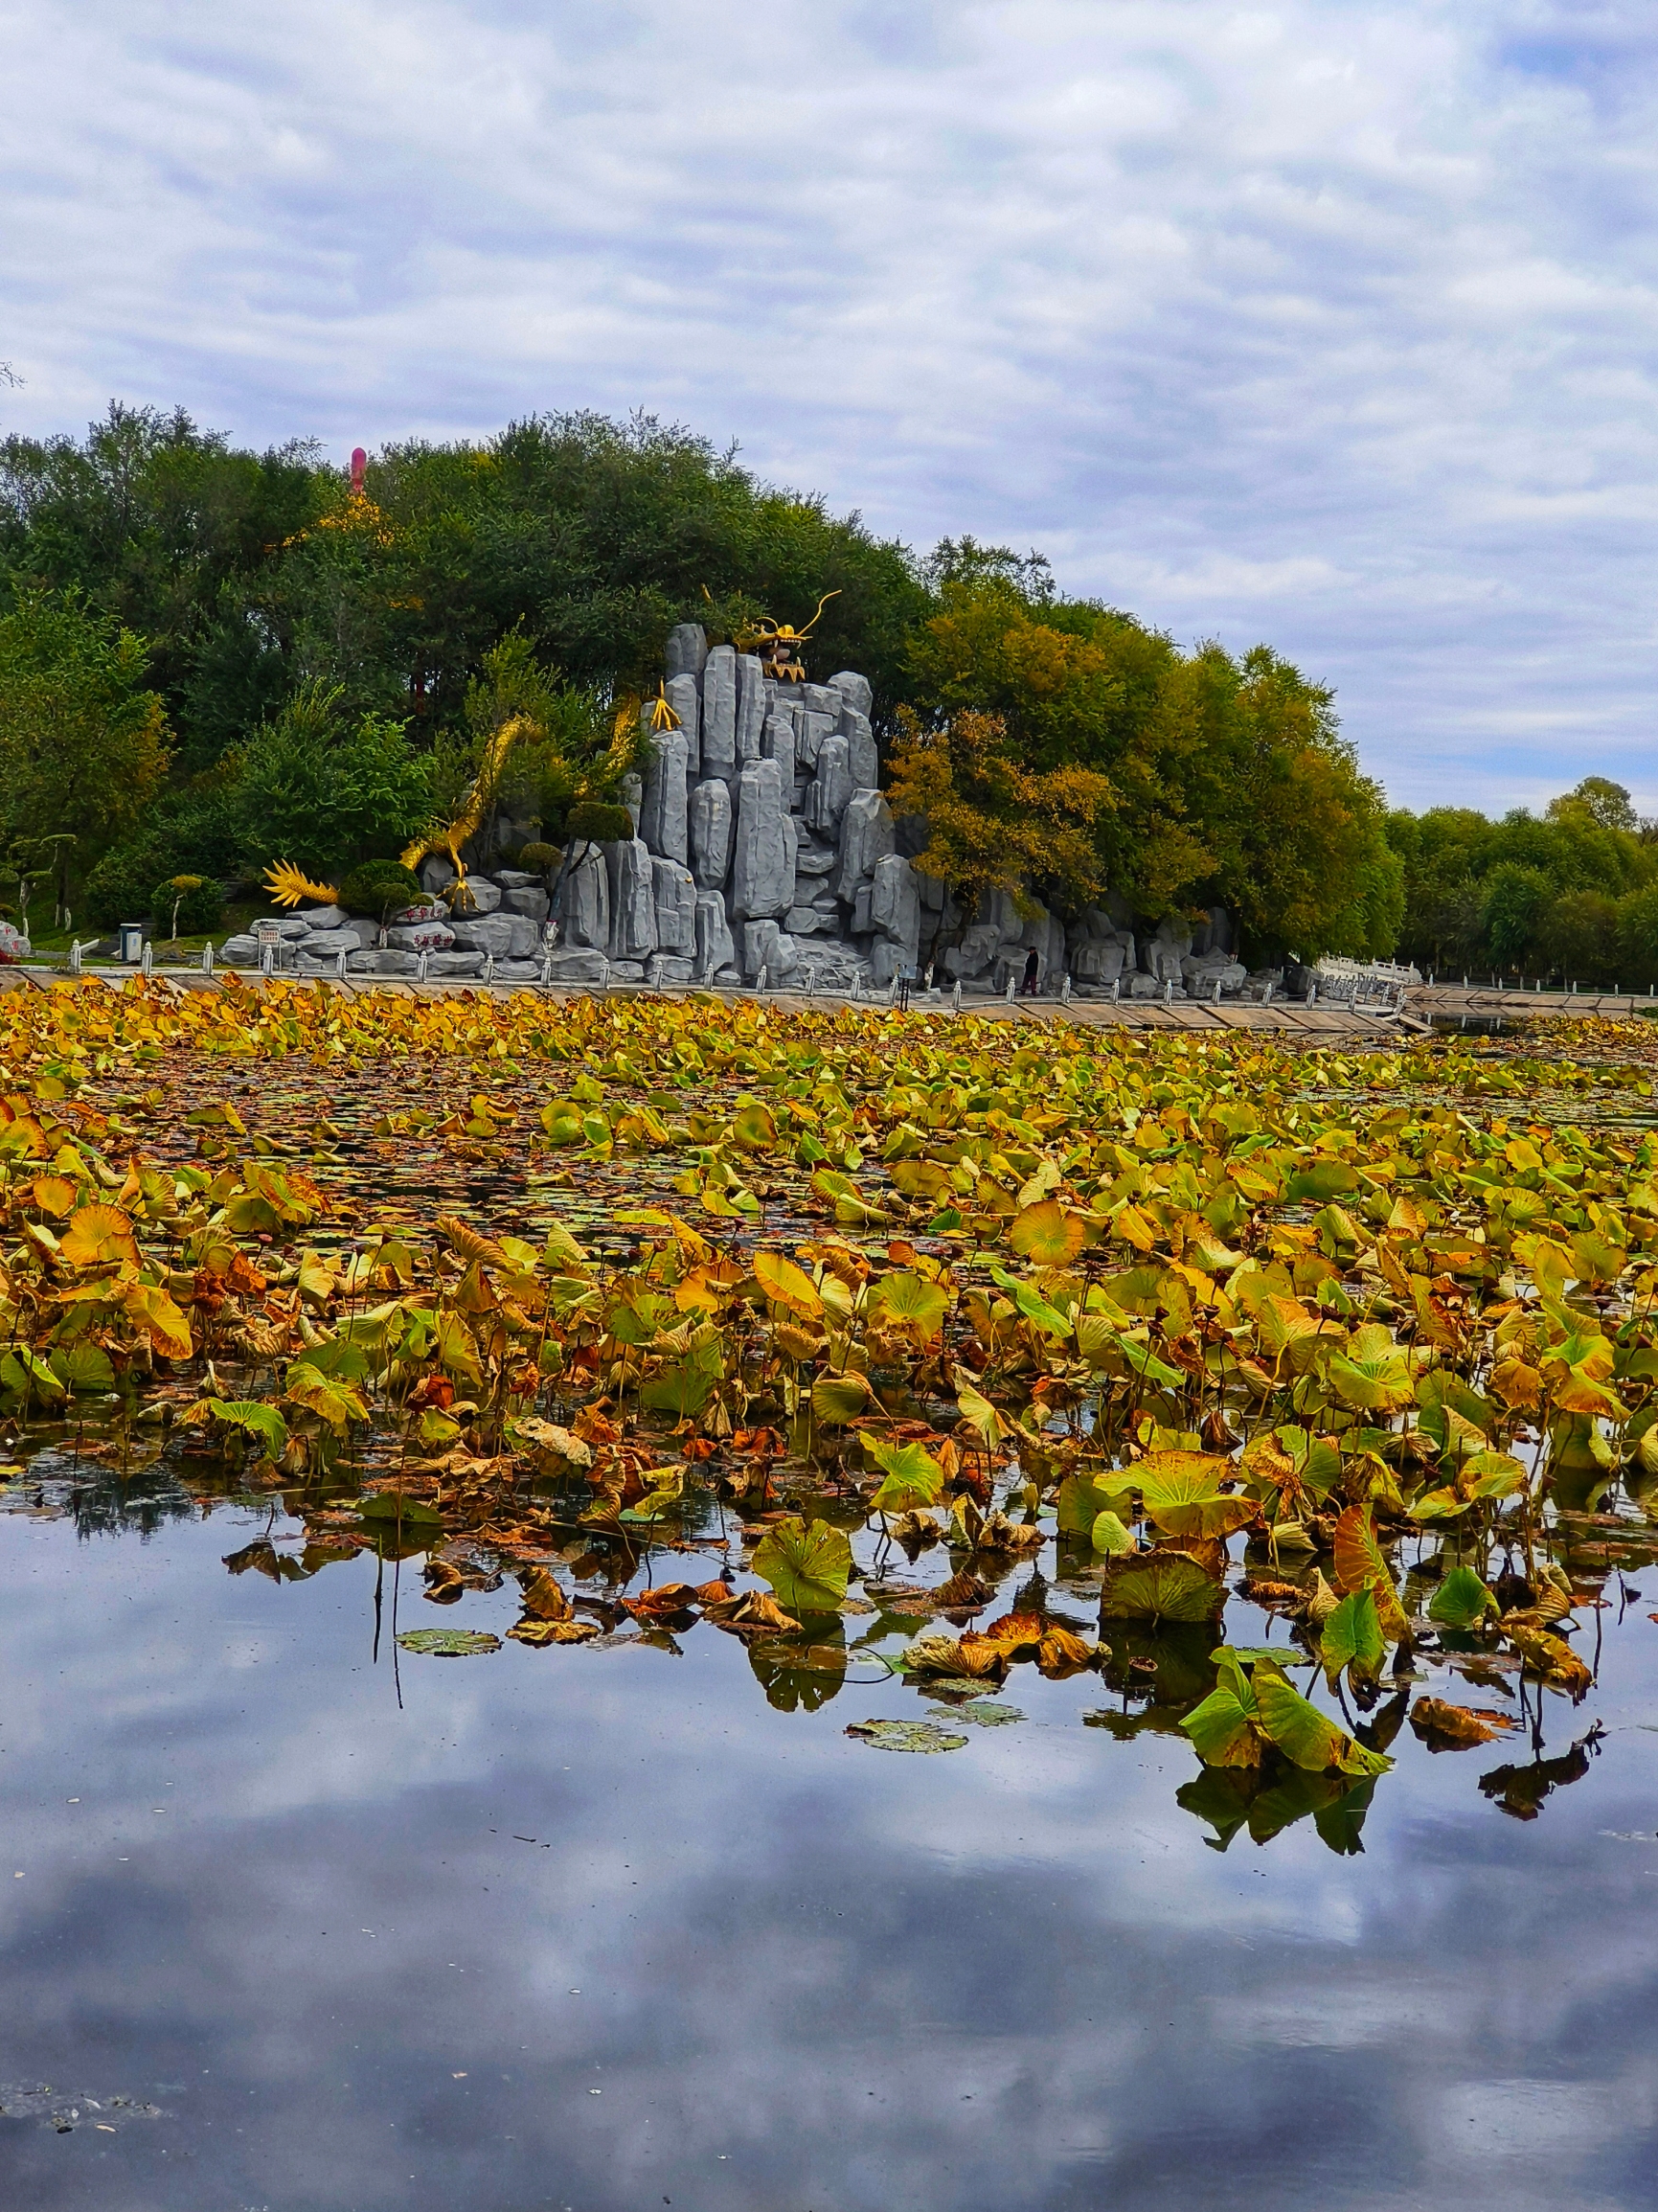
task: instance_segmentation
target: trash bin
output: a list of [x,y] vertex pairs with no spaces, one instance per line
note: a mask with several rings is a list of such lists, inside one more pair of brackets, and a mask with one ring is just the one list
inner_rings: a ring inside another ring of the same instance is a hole
[[137,965],[141,962],[145,931],[143,924],[123,924],[118,928],[119,947],[119,958],[122,963]]

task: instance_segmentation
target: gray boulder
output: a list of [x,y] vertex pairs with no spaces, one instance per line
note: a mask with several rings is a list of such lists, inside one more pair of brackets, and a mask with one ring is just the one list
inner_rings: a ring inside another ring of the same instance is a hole
[[778,917],[786,911],[791,900],[794,873],[781,777],[776,761],[761,760],[745,766],[740,775],[729,909],[734,922]]
[[540,937],[537,925],[529,919],[507,912],[495,913],[457,922],[451,925],[455,949],[505,957],[528,958],[534,950]]
[[687,985],[695,980],[693,958],[658,952],[647,962],[645,979],[647,985],[656,988]]
[[329,932],[344,926],[350,919],[344,910],[335,903],[301,908],[294,919],[301,923],[308,932]]
[[849,708],[867,718],[871,714],[873,702],[872,685],[867,677],[854,672],[843,671],[829,678],[827,688],[838,693]]
[[946,948],[940,957],[939,965],[951,979],[970,980],[982,976],[991,965],[996,955],[999,940],[998,932],[993,923],[975,923],[965,931],[960,944]]
[[1182,963],[1192,952],[1192,930],[1184,921],[1174,917],[1167,917],[1159,925],[1154,937],[1142,947],[1147,972],[1159,984],[1172,983],[1179,987],[1183,982]]
[[852,903],[859,882],[872,878],[876,862],[894,851],[894,823],[884,796],[876,789],[855,789],[842,815],[835,889],[844,902]]
[[768,716],[762,664],[757,655],[739,654],[737,661],[737,754],[739,767],[761,757],[763,750],[761,736]]
[[566,985],[600,983],[604,980],[610,964],[602,951],[589,948],[557,949],[551,955],[549,980],[554,983]]
[[525,885],[509,887],[503,894],[503,908],[537,923],[545,922],[550,911],[550,897],[547,889],[536,880]]
[[669,679],[688,674],[693,681],[700,677],[708,656],[706,633],[700,625],[688,623],[676,626],[668,633],[665,650],[665,672]]
[[1114,936],[1108,939],[1092,937],[1079,939],[1069,948],[1070,970],[1079,983],[1108,984],[1119,979],[1132,959],[1132,940],[1125,946],[1122,940]]
[[701,711],[697,679],[688,673],[670,677],[665,686],[666,699],[676,715],[686,746],[687,765],[694,772],[701,773]]
[[695,970],[698,977],[733,966],[736,959],[736,950],[724,902],[717,893],[704,892],[696,897],[694,912],[695,946]]
[[584,856],[574,864],[564,883],[561,899],[562,934],[568,946],[607,952],[610,934],[609,873],[602,850],[589,847]]
[[350,955],[359,954],[363,950],[362,941],[353,929],[347,927],[314,930],[298,943],[299,949],[309,958],[332,961],[343,951]]
[[609,879],[610,930],[609,953],[612,961],[642,961],[656,949],[654,885],[651,856],[643,839],[622,840],[603,847]]
[[794,718],[786,714],[773,713],[766,718],[761,736],[761,756],[778,762],[784,792],[791,790],[795,781],[795,756],[796,727]]
[[457,871],[446,855],[434,854],[426,856],[420,863],[418,874],[422,888],[430,895],[439,895],[456,878]]
[[837,733],[827,738],[820,748],[814,778],[806,797],[805,819],[811,830],[821,835],[833,837],[855,787],[851,773],[849,741]]
[[781,932],[776,920],[745,922],[741,930],[741,965],[744,980],[751,983],[756,981],[762,968],[767,970],[768,980],[775,982],[782,975],[782,962],[779,947]]
[[493,879],[504,894],[528,887],[542,884],[544,878],[539,874],[519,869],[500,867],[493,870]]
[[701,772],[705,775],[731,775],[739,764],[737,738],[738,656],[733,646],[719,646],[711,650],[703,673],[701,741],[703,759]]
[[657,945],[659,952],[688,957],[694,952],[696,888],[690,870],[680,863],[661,856],[652,862]]
[[424,923],[417,924],[393,926],[387,930],[387,946],[393,949],[417,952],[423,949],[445,950],[453,946],[455,940],[453,925],[442,923]]
[[878,860],[874,873],[870,912],[872,926],[901,948],[905,962],[913,965],[919,957],[920,904],[915,874],[909,860],[894,855]]
[[806,935],[832,933],[836,919],[810,905],[791,906],[784,920],[783,926],[789,935]]
[[733,811],[729,787],[724,781],[712,778],[698,784],[691,794],[689,829],[692,864],[696,882],[706,890],[722,888],[730,869],[733,829]]
[[688,746],[683,729],[659,732],[655,739],[656,753],[647,773],[638,834],[654,854],[683,865],[688,856],[687,788]]
[[838,718],[837,732],[847,740],[853,786],[857,787],[870,787],[877,785],[879,770],[878,750],[867,715],[844,705]]
[[838,715],[808,710],[799,717],[799,733],[797,739],[797,766],[814,771],[823,743],[835,730]]

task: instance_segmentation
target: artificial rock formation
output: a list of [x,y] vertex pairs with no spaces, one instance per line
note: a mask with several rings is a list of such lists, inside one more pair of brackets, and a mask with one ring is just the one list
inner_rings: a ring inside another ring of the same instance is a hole
[[[397,918],[387,934],[322,907],[280,921],[284,965],[310,973],[335,967],[343,953],[350,973],[436,974],[566,981],[745,982],[846,992],[931,968],[941,985],[999,992],[1025,980],[1034,954],[1037,987],[1053,992],[1065,978],[1082,995],[1160,998],[1236,996],[1283,980],[1246,974],[1228,915],[1142,916],[1112,896],[1067,922],[1035,901],[996,891],[970,915],[915,863],[928,843],[924,820],[895,820],[879,787],[870,682],[854,671],[793,684],[770,676],[759,657],[709,643],[700,626],[685,623],[668,634],[661,696],[641,710],[652,755],[645,775],[624,780],[635,835],[604,847],[579,848],[556,884],[508,866],[470,874],[463,893],[447,859],[433,855],[421,866],[426,903]],[[254,966],[260,954],[252,935],[226,944],[227,961]]]

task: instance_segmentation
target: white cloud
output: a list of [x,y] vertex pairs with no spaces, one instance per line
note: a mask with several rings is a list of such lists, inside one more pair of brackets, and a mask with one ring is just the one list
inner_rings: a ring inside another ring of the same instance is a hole
[[963,531],[1053,551],[1063,578],[1188,637],[1267,638],[1337,685],[1349,732],[1399,797],[1485,800],[1608,769],[1658,809],[1648,733],[1657,674],[1646,547],[1655,500],[1652,24],[1626,0],[1583,9],[1556,0],[1294,0],[1251,10],[1213,0],[784,0],[761,15],[719,0],[643,0],[602,11],[458,0],[247,0],[238,8],[9,0],[0,102],[0,351],[28,379],[7,418],[27,429],[74,429],[111,397],[175,404],[255,442],[317,431],[337,454],[397,436],[479,434],[534,408],[646,406],[742,446],[762,473],[812,487],[917,544]]

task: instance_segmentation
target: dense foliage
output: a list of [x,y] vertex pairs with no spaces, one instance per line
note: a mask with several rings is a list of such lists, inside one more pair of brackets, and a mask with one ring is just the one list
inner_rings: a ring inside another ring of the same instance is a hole
[[1658,847],[1649,825],[1638,823],[1627,789],[1594,775],[1551,803],[1541,818],[1520,809],[1495,822],[1472,810],[1441,808],[1415,816],[1399,810],[1386,817],[1386,838],[1402,864],[1405,892],[1400,952],[1436,973],[1492,972],[1645,989],[1658,978]]
[[[811,498],[771,489],[704,441],[644,417],[621,425],[587,414],[531,419],[480,445],[388,446],[370,467],[360,494],[303,444],[253,455],[176,416],[116,408],[81,441],[10,439],[0,450],[0,605],[64,608],[121,646],[151,709],[151,747],[174,766],[158,796],[122,777],[123,804],[143,829],[89,819],[78,829],[78,873],[123,850],[88,889],[101,917],[118,904],[113,884],[183,869],[225,875],[282,856],[319,870],[392,855],[423,821],[452,819],[482,767],[492,777],[484,830],[561,845],[573,805],[614,800],[625,761],[613,742],[617,708],[655,686],[668,627],[695,618],[716,638],[740,635],[761,613],[811,627],[807,664],[820,676],[851,665],[872,677],[876,732],[890,747],[901,708],[913,711],[912,744],[945,765],[958,716],[993,717],[1011,771],[1054,797],[1083,793],[1064,849],[1033,886],[1054,904],[1074,907],[1102,881],[1147,918],[1223,902],[1240,918],[1252,952],[1388,951],[1403,910],[1401,855],[1382,836],[1383,804],[1338,732],[1330,695],[1262,646],[1238,659],[1212,643],[1189,652],[1124,612],[1058,595],[1045,562],[961,539],[921,559]],[[982,810],[957,787],[943,872],[959,877],[965,851],[998,849],[1013,787],[1004,775]]]

